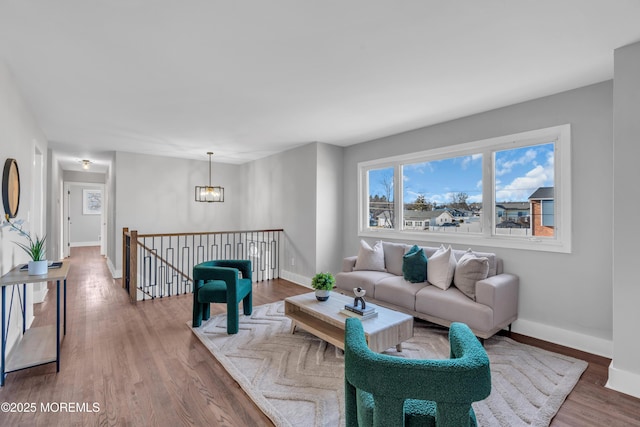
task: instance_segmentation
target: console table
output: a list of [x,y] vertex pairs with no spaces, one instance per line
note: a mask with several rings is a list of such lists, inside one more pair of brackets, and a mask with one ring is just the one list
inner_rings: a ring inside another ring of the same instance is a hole
[[[7,373],[49,363],[56,362],[56,372],[59,372],[60,365],[61,321],[61,300],[60,285],[63,281],[63,334],[66,335],[66,280],[70,265],[69,260],[63,260],[61,266],[57,268],[50,268],[45,275],[29,275],[26,270],[22,270],[20,265],[14,268],[0,278],[2,306],[2,321],[0,369],[0,386],[4,386],[5,377]],[[26,285],[30,283],[48,282],[49,281],[56,281],[56,324],[34,327],[26,329],[26,308],[27,304],[26,291]],[[11,288],[11,302],[8,315],[10,316],[13,308],[13,295],[18,288],[19,309],[22,315],[22,335],[8,356],[6,352],[7,339],[11,318],[7,319],[7,288]],[[22,284],[22,296],[19,288]]]

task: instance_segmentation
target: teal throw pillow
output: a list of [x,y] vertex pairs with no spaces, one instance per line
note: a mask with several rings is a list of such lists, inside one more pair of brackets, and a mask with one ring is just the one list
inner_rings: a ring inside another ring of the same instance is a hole
[[423,249],[416,245],[414,245],[403,257],[403,265],[402,270],[404,279],[413,283],[417,283],[426,281],[427,259]]

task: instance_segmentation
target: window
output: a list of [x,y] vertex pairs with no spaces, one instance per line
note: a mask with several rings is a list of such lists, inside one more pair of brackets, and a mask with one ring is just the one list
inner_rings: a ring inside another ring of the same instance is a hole
[[367,171],[368,179],[367,179],[369,191],[368,207],[369,227],[376,229],[385,229],[394,228],[395,224],[394,184],[394,167],[379,169],[372,169]]
[[[458,222],[462,224],[454,231],[464,233],[478,233],[482,231],[482,224],[476,214],[482,204],[482,153],[422,162],[403,164],[401,168],[402,172],[403,196],[403,218],[427,215],[436,219],[437,224]],[[425,228],[424,232],[433,231]]]
[[359,163],[360,213],[360,236],[384,237],[442,243],[480,245],[562,252],[571,252],[570,220],[571,216],[570,125],[559,126],[372,161]]
[[[517,235],[525,237],[540,236],[529,221],[530,201],[538,195],[554,188],[555,162],[555,142],[549,142],[544,144],[530,145],[495,151],[493,164],[495,197],[496,205],[504,209],[504,215],[499,214],[495,226],[495,234]],[[553,232],[544,234],[545,237],[553,237]]]
[[542,225],[546,227],[554,227],[554,200],[542,200]]

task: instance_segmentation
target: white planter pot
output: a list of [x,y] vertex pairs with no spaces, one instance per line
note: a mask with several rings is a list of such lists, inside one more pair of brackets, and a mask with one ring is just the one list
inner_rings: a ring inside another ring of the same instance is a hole
[[48,270],[48,262],[47,260],[43,260],[41,261],[29,261],[28,266],[28,275],[43,275],[47,274]]
[[331,291],[329,290],[315,290],[315,295],[317,300],[320,301],[324,301],[328,300]]

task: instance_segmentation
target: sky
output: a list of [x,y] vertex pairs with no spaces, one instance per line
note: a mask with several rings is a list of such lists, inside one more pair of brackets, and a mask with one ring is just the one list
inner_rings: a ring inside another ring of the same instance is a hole
[[[479,154],[405,165],[403,171],[404,203],[412,203],[419,194],[423,194],[427,201],[443,204],[451,202],[451,195],[462,192],[468,195],[467,203],[482,202],[482,155]],[[496,202],[527,202],[528,198],[538,187],[554,187],[554,142],[495,152]],[[392,183],[393,168],[373,170],[369,171],[370,195],[387,195],[384,182]]]

